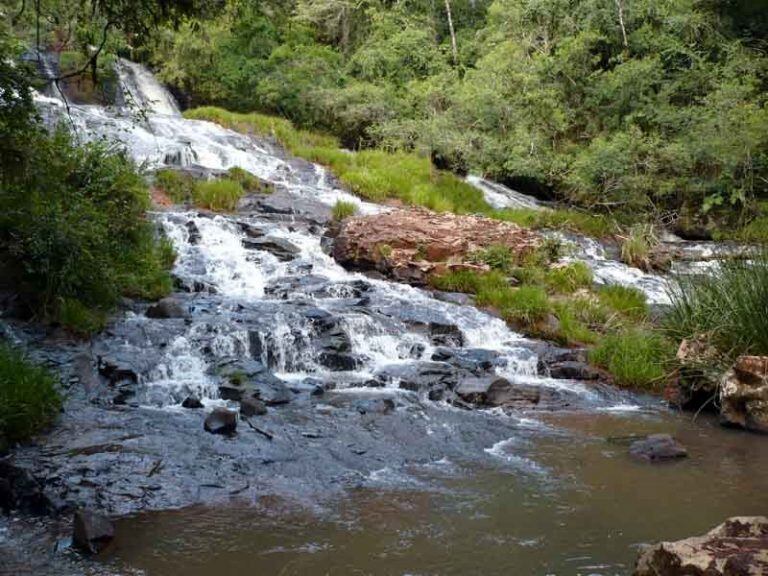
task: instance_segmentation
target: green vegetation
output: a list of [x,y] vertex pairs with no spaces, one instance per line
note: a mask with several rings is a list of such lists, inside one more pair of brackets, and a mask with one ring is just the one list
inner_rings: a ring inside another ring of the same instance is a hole
[[597,293],[600,303],[612,311],[619,314],[638,321],[647,318],[649,310],[645,295],[639,290],[635,288],[615,285],[601,287]]
[[233,180],[224,179],[220,180],[200,181],[195,184],[192,195],[194,204],[199,207],[210,210],[217,211],[234,211],[237,207],[238,202],[245,192],[241,184]]
[[201,208],[224,211],[232,211],[236,209],[239,199],[246,193],[258,193],[267,194],[273,191],[272,186],[262,181],[254,175],[238,167],[233,167],[227,171],[226,175],[207,181],[197,181],[190,175],[178,170],[164,169],[157,171],[154,176],[154,185],[165,193],[176,203],[184,203],[191,202]]
[[674,357],[674,346],[657,333],[641,329],[632,328],[604,336],[590,353],[590,361],[610,372],[617,384],[623,386],[650,389],[660,389],[669,370],[671,362]]
[[723,354],[731,356],[748,353],[760,355],[768,354],[768,253],[763,251],[750,261],[727,261],[709,278],[692,278],[680,277],[671,292],[673,307],[666,320],[668,329],[678,339],[706,336]]
[[31,363],[18,351],[0,341],[0,451],[11,444],[25,440],[52,422],[60,409],[61,401],[56,389],[54,377],[46,370]]
[[176,203],[183,203],[189,201],[192,196],[195,184],[194,178],[190,175],[177,170],[167,169],[163,169],[156,172],[154,176],[154,185],[165,193]]
[[630,228],[626,236],[621,238],[621,260],[627,264],[646,270],[651,269],[651,253],[653,249],[659,242],[652,225],[648,224],[636,224]]
[[29,90],[30,81],[23,67],[11,65],[8,57],[14,50],[0,33],[0,93],[15,95],[3,100],[0,109],[0,186],[0,265],[4,280],[11,281],[40,319],[58,322],[78,333],[88,333],[102,326],[106,314],[116,305],[120,295],[155,299],[171,291],[171,281],[168,270],[174,256],[167,243],[158,242],[154,228],[144,217],[150,201],[147,187],[135,164],[124,154],[101,142],[77,145],[64,128],[48,133],[36,120]]
[[245,193],[257,193],[268,194],[273,192],[273,188],[269,183],[263,182],[256,176],[245,170],[239,167],[232,167],[227,172],[226,179],[236,182],[242,187]]
[[[691,2],[687,0],[616,2],[542,0],[451,0],[457,51],[455,56],[444,3],[423,1],[386,3],[370,0],[355,4],[325,0],[291,0],[273,5],[229,1],[211,18],[197,18],[147,36],[140,52],[159,69],[162,79],[188,93],[191,106],[214,105],[240,111],[260,111],[288,118],[302,128],[332,134],[348,149],[378,148],[394,152],[417,152],[442,168],[480,172],[522,191],[557,197],[594,210],[626,212],[636,219],[643,213],[685,212],[693,223],[704,217],[735,222],[754,209],[755,201],[766,196],[768,117],[766,110],[765,11],[755,2]],[[358,165],[347,178],[366,198],[385,179],[377,169],[360,175]],[[321,162],[347,169],[345,161],[327,156]],[[466,205],[449,197],[453,209],[467,210]],[[282,127],[268,126],[283,141]]]
[[354,203],[346,201],[340,200],[334,204],[332,211],[333,220],[340,221],[344,219],[355,215],[357,211],[357,207]]

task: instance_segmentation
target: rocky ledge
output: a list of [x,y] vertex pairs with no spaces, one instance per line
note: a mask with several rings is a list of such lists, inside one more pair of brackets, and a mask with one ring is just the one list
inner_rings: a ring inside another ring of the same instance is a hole
[[760,576],[768,574],[768,517],[760,517],[734,517],[702,536],[690,538],[674,542],[664,542],[648,547],[641,552],[633,576]]
[[356,217],[345,220],[342,224],[334,245],[333,257],[343,266],[366,270],[376,270],[396,280],[416,285],[425,285],[430,274],[465,268],[483,270],[485,265],[472,263],[468,257],[474,252],[492,246],[502,245],[510,248],[514,254],[522,256],[534,250],[540,244],[541,236],[533,231],[521,228],[514,224],[477,216],[436,213],[420,208],[397,209],[389,213]]

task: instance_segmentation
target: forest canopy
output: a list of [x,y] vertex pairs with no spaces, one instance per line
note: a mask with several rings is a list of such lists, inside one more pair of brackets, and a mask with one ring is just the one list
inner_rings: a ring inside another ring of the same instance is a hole
[[[114,20],[107,50],[149,63],[187,106],[214,105],[241,112],[259,111],[284,116],[303,128],[332,133],[348,148],[378,147],[429,154],[439,167],[482,173],[521,190],[598,210],[645,211],[667,219],[695,220],[717,215],[743,220],[754,214],[768,187],[768,61],[766,57],[768,1],[762,0],[401,0],[327,0],[132,2],[43,0],[52,17],[45,19],[42,43],[46,49],[86,51],[98,43],[100,24]],[[35,28],[30,10],[16,25],[30,34]],[[82,5],[102,15],[98,21],[83,18]],[[5,2],[7,12],[19,9],[21,2]]]

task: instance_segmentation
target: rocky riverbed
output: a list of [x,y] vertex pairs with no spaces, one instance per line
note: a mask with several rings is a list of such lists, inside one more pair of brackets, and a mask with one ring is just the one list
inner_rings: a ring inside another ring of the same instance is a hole
[[[231,555],[212,555],[234,570],[257,562],[244,542],[268,541],[267,532],[277,529],[294,547],[287,557],[307,569],[305,554],[335,549],[329,568],[378,566],[388,572],[467,573],[472,562],[484,573],[507,573],[512,565],[501,557],[504,544],[531,574],[538,565],[566,574],[570,565],[589,573],[626,573],[636,543],[660,536],[653,522],[672,522],[668,513],[689,514],[698,500],[717,503],[685,526],[699,533],[739,506],[760,506],[765,493],[765,445],[735,442],[728,432],[669,415],[659,400],[613,389],[585,364],[583,352],[524,338],[495,316],[476,309],[464,296],[394,283],[378,275],[347,271],[331,257],[332,244],[327,234],[332,204],[340,198],[355,202],[363,215],[387,210],[348,196],[320,167],[288,157],[271,142],[252,139],[209,124],[158,112],[139,124],[97,107],[73,107],[74,123],[90,134],[122,137],[133,156],[156,166],[173,163],[202,174],[239,164],[272,185],[275,192],[246,197],[235,214],[219,215],[170,206],[152,216],[178,252],[175,294],[161,303],[126,301],[104,332],[85,343],[14,317],[14,294],[3,295],[2,333],[61,374],[67,400],[55,429],[3,460],[2,502],[19,512],[0,521],[1,569],[16,574],[122,573],[135,568],[153,574],[210,574],[217,564],[197,559],[183,546],[171,553],[174,531],[187,524],[196,530],[190,540],[206,551],[231,537]],[[83,560],[69,549],[70,518],[79,507],[117,518],[116,548],[106,552],[106,564]],[[654,432],[682,435],[690,458],[663,468],[631,459],[629,445]],[[590,261],[600,282],[625,281],[657,294],[663,279],[623,266],[581,238],[595,255]],[[375,552],[404,559],[402,563],[377,563],[344,551],[341,543],[357,527],[385,541],[412,543]],[[415,534],[445,539],[446,548],[429,549],[426,563],[407,552],[425,546]],[[455,546],[466,557],[449,569],[431,559]],[[625,526],[619,554],[610,553],[610,527]],[[150,566],[140,558],[155,545],[169,561]],[[408,520],[378,524],[390,504]],[[154,543],[143,540],[144,520],[161,530]],[[473,538],[462,543],[452,524],[464,527]],[[533,529],[521,531],[514,518],[523,518]],[[717,481],[703,486],[702,475],[720,475]],[[735,458],[741,463],[722,472],[723,462]],[[579,558],[580,543],[589,542],[589,553]],[[630,520],[611,509],[631,508]],[[573,530],[600,529],[580,538]],[[698,495],[687,501],[680,485]],[[279,563],[261,562],[277,573]],[[47,99],[48,112],[61,106]],[[733,483],[735,471],[749,470]]]

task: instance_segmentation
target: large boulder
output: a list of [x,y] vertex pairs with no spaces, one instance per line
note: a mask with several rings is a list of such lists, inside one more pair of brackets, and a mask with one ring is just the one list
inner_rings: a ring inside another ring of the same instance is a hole
[[733,368],[723,378],[720,389],[721,420],[724,425],[737,427],[756,432],[768,433],[768,356],[742,356],[736,362]]
[[648,547],[641,551],[633,576],[763,576],[768,573],[768,517],[758,517],[734,517],[702,536],[690,538],[674,542],[664,542]]
[[477,216],[437,213],[421,208],[408,208],[370,216],[362,216],[345,219],[334,243],[333,257],[341,264],[361,269],[377,270],[396,280],[423,286],[431,274],[459,268],[485,268],[470,261],[472,253],[487,247],[501,245],[509,247],[515,254],[523,255],[535,249],[541,239],[538,233],[521,228],[514,224]]
[[88,510],[82,509],[75,512],[73,524],[73,535],[72,540],[73,546],[79,550],[88,554],[97,554],[109,545],[114,537],[114,527],[111,521],[107,517],[95,512]]

